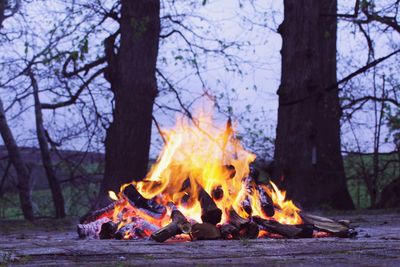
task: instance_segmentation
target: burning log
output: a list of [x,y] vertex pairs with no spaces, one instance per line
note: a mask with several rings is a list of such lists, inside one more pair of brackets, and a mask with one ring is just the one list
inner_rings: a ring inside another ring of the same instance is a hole
[[163,217],[166,211],[165,207],[164,206],[159,204],[155,201],[153,199],[151,200],[144,198],[137,190],[134,185],[131,184],[124,188],[123,193],[124,195],[128,200],[131,205],[139,208],[145,212],[149,215],[154,218],[159,218]]
[[104,208],[89,212],[80,219],[80,224],[87,224],[93,222],[97,220],[101,217],[111,217],[114,211],[115,207],[124,203],[125,201],[124,199],[120,199],[120,200],[114,202],[105,207]]
[[334,236],[341,237],[353,237],[357,235],[357,233],[354,229],[350,227],[350,222],[346,221],[335,221],[331,219],[314,215],[303,213],[299,214],[303,220],[304,221],[313,225],[316,230],[327,232],[333,234]]
[[311,238],[313,234],[313,229],[312,225],[288,225],[282,224],[274,220],[267,220],[257,216],[253,217],[254,222],[258,224],[261,228],[262,230],[266,230],[270,233],[278,234],[288,238]]
[[101,229],[99,233],[99,238],[102,239],[110,239],[114,238],[116,232],[118,228],[118,223],[116,223],[112,221],[109,221],[103,224],[102,223]]
[[249,221],[247,222],[241,226],[241,229],[239,230],[239,234],[241,238],[244,238],[255,239],[258,237],[259,233],[259,226],[255,223],[251,221]]
[[218,239],[221,237],[221,233],[219,229],[214,225],[209,223],[197,223],[192,225],[192,235],[194,239],[201,240],[211,240]]
[[255,223],[240,216],[233,209],[229,209],[229,222],[238,230],[240,239],[241,238],[247,238],[254,239],[258,237],[259,231],[259,226]]
[[220,228],[221,235],[223,239],[238,239],[240,238],[239,229],[233,225],[228,223],[221,225]]
[[257,190],[259,194],[259,199],[261,206],[261,208],[265,216],[271,217],[273,216],[275,212],[272,199],[271,198],[265,191],[262,186],[258,185],[257,188]]
[[244,211],[249,215],[253,214],[252,213],[251,200],[249,196],[252,195],[253,191],[253,183],[252,178],[251,176],[247,176],[243,181],[244,186],[246,191],[246,195],[243,200],[242,199],[241,205]]
[[255,164],[250,164],[249,167],[249,178],[250,176],[252,180],[257,184],[259,183],[259,179],[260,173],[254,165]]
[[97,238],[99,235],[99,233],[103,224],[109,222],[110,220],[109,218],[105,217],[86,224],[78,224],[77,227],[77,232],[80,238],[85,238],[90,237]]
[[139,217],[132,217],[132,222],[126,224],[119,229],[115,234],[115,238],[120,240],[123,239],[131,239],[132,237],[143,238],[149,236],[150,236],[150,234],[159,230],[159,227]]
[[204,189],[199,186],[200,190],[199,191],[199,199],[202,211],[201,218],[204,223],[210,223],[215,225],[221,221],[222,213],[222,211],[218,208],[213,200],[210,196]]
[[136,226],[136,223],[134,222],[130,222],[132,223],[128,223],[121,227],[115,234],[115,239],[122,240],[120,239],[125,239],[123,238],[131,233],[133,233]]
[[156,241],[159,242],[163,242],[168,239],[176,235],[181,234],[189,234],[192,230],[191,225],[183,214],[177,209],[175,205],[171,204],[168,205],[172,208],[171,217],[171,223],[160,229],[152,233],[151,238]]

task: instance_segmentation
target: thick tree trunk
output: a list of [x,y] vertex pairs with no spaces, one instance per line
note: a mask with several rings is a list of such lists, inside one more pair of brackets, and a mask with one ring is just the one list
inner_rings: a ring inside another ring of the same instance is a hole
[[39,91],[36,79],[35,78],[32,73],[29,74],[31,81],[32,85],[34,94],[34,105],[35,109],[36,129],[38,141],[41,153],[42,161],[45,171],[51,192],[55,211],[56,218],[61,218],[65,217],[65,213],[64,200],[61,188],[54,169],[49,149],[45,131],[43,124],[43,119],[40,100],[39,97]]
[[160,28],[160,4],[159,0],[122,0],[120,28],[121,39],[118,54],[113,54],[113,37],[106,40],[105,45],[108,64],[108,69],[105,75],[107,80],[110,81],[114,97],[113,121],[107,131],[106,142],[105,174],[101,187],[97,207],[105,206],[107,202],[107,190],[119,191],[120,186],[133,180],[143,179],[147,171],[151,135],[153,103],[157,94],[157,87],[155,75]]
[[3,139],[5,145],[7,149],[9,157],[14,167],[17,174],[19,195],[20,203],[23,214],[25,219],[30,220],[34,220],[31,196],[30,180],[30,176],[27,168],[22,158],[18,147],[11,131],[7,122],[4,109],[2,100],[0,98],[0,133]]
[[288,196],[300,202],[303,206],[310,207],[328,205],[335,208],[354,208],[346,186],[340,143],[340,119],[341,113],[338,96],[338,90],[324,90],[336,83],[336,38],[337,22],[335,17],[337,5],[337,0],[284,0],[284,23],[278,28],[283,40],[282,57],[282,71],[281,84],[278,91],[279,101],[278,120],[274,169],[274,179],[282,182],[282,186],[288,190]]

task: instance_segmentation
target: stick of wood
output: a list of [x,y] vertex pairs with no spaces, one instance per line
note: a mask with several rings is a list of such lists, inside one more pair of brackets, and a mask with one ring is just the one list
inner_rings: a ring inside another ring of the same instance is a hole
[[251,200],[249,196],[250,195],[252,195],[253,191],[253,183],[252,178],[250,175],[243,180],[243,186],[244,186],[246,190],[246,194],[244,198],[241,202],[241,205],[243,209],[247,214],[251,216],[252,213]]
[[239,229],[233,225],[229,223],[225,223],[220,226],[220,230],[222,238],[225,239],[238,239],[240,238]]
[[219,229],[214,225],[209,223],[196,223],[192,225],[192,235],[195,240],[211,240],[218,239],[221,237],[221,233]]
[[99,233],[99,238],[102,239],[110,239],[114,238],[116,232],[118,228],[118,223],[116,223],[112,221],[108,221],[108,222],[103,224]]
[[126,201],[124,199],[120,199],[118,200],[113,202],[104,208],[89,212],[80,219],[80,224],[87,224],[93,222],[97,220],[101,217],[112,217],[114,210],[115,207],[121,204]]
[[217,207],[214,201],[206,191],[199,185],[199,197],[198,197],[200,202],[202,214],[201,213],[201,218],[204,223],[210,223],[215,225],[219,223],[221,220],[222,215],[222,211]]
[[105,217],[86,224],[78,224],[77,227],[77,232],[80,238],[85,238],[90,237],[97,238],[99,235],[99,233],[103,224],[109,222],[110,220],[109,218]]
[[158,204],[156,201],[147,199],[142,196],[137,190],[134,185],[131,184],[125,188],[123,192],[123,194],[131,205],[141,209],[141,210],[145,212],[152,217],[159,219],[163,217],[165,215],[166,209],[163,205]]
[[357,231],[356,231],[351,227],[349,222],[339,221],[335,221],[331,219],[324,217],[309,214],[302,212],[301,211],[300,215],[304,222],[308,223],[313,225],[316,230],[327,232],[333,234],[334,236],[346,238],[344,237],[353,237],[357,235]]
[[156,241],[159,242],[163,242],[168,239],[176,235],[181,234],[187,234],[191,233],[192,229],[191,230],[191,225],[182,213],[178,210],[174,204],[170,203],[168,205],[171,209],[171,223],[152,233],[151,238]]
[[119,229],[115,234],[115,238],[118,239],[131,239],[135,237],[138,238],[142,238],[150,236],[153,232],[155,232],[160,229],[159,227],[139,217],[136,216],[131,218],[131,222],[126,224]]
[[131,222],[126,224],[119,229],[118,230],[115,234],[115,239],[119,240],[123,239],[128,236],[132,233],[134,233],[134,230],[136,226],[136,222]]
[[272,199],[271,198],[265,191],[262,186],[259,185],[256,187],[259,194],[259,199],[261,206],[261,208],[265,216],[270,217],[272,217],[273,216],[275,212]]
[[261,228],[263,230],[265,230],[271,233],[273,233],[281,235],[288,238],[311,238],[313,234],[313,230],[312,226],[308,225],[290,225],[282,224],[274,220],[267,220],[262,218],[258,216],[254,216],[253,221],[258,224]]
[[230,208],[229,213],[229,223],[231,224],[238,230],[240,239],[241,238],[247,238],[254,239],[258,237],[259,231],[259,227],[257,224],[238,215],[236,211]]

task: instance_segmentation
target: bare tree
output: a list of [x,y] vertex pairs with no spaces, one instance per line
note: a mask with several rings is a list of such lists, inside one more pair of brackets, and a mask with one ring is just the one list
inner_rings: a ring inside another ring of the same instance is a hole
[[[8,124],[2,100],[0,98],[0,133],[2,137],[8,152],[10,160],[15,168],[17,174],[19,195],[20,202],[21,208],[23,212],[24,218],[28,220],[33,220],[34,218],[31,195],[30,176],[26,165],[22,158],[17,144],[10,128]],[[16,1],[13,6],[9,6],[7,1],[0,1],[0,29],[1,31],[3,20],[15,14],[19,10],[20,1]],[[5,14],[7,10],[9,14]]]
[[34,100],[35,113],[36,127],[37,137],[41,153],[43,166],[45,170],[50,189],[52,194],[53,203],[54,205],[56,218],[62,218],[66,216],[65,212],[64,199],[60,185],[55,172],[51,157],[50,152],[48,145],[48,141],[46,135],[46,131],[43,124],[43,120],[41,104],[39,97],[39,91],[38,84],[32,71],[28,69],[28,74],[30,78],[33,90]]
[[0,99],[0,133],[2,137],[8,152],[11,161],[15,169],[17,174],[19,195],[20,203],[23,214],[25,219],[30,220],[34,219],[31,196],[30,177],[28,170],[24,161],[23,160],[16,142],[7,121],[4,110],[2,101]]

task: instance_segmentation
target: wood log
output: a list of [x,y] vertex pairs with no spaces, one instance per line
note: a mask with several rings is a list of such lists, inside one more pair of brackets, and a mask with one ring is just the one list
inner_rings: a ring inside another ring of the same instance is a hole
[[202,214],[201,213],[201,218],[204,223],[210,223],[215,225],[219,223],[221,220],[222,215],[222,211],[217,207],[214,201],[206,191],[199,185],[199,197],[198,197],[200,202]]
[[130,234],[134,233],[134,230],[136,226],[136,222],[131,222],[126,224],[119,229],[118,230],[115,234],[115,239],[120,240],[121,240],[128,237]]
[[231,224],[237,228],[240,229],[241,225],[242,225],[248,222],[248,220],[239,216],[239,215],[234,209],[230,209],[228,212],[229,220],[228,220],[230,224]]
[[108,221],[108,222],[103,224],[99,233],[99,238],[102,239],[113,239],[118,228],[118,223],[116,223],[112,221]]
[[253,163],[252,162],[249,166],[249,175],[256,184],[259,184],[259,178],[260,174],[259,170],[255,167]]
[[159,219],[165,215],[166,209],[163,205],[157,203],[154,199],[152,200],[147,199],[142,196],[137,190],[134,185],[130,184],[130,185],[125,188],[124,187],[123,194],[131,205],[141,209],[141,210],[145,212],[152,217],[155,218]]
[[126,201],[124,199],[120,199],[118,200],[113,202],[107,206],[101,209],[95,210],[88,213],[83,216],[80,220],[80,224],[87,224],[95,221],[102,217],[107,217],[111,218],[113,214],[114,210],[114,209],[117,205],[124,204],[122,203]]
[[235,227],[238,231],[239,235],[239,238],[247,238],[254,239],[258,237],[259,231],[259,226],[255,223],[238,215],[237,212],[230,208],[229,213],[229,223]]
[[119,229],[115,234],[115,238],[121,240],[119,239],[123,239],[144,238],[149,236],[155,231],[159,230],[159,227],[139,217],[132,217],[131,222],[126,224]]
[[262,218],[258,216],[254,216],[253,221],[259,225],[261,229],[269,232],[270,233],[278,234],[288,238],[311,238],[313,234],[313,229],[311,225],[290,225],[282,224],[274,220],[267,220]]
[[357,235],[357,231],[355,231],[355,229],[350,226],[350,222],[342,220],[343,221],[337,221],[324,217],[309,214],[302,212],[300,215],[304,222],[308,223],[313,225],[316,230],[321,231],[327,232],[333,234],[334,236],[346,238],[344,237],[353,237]]
[[239,234],[240,238],[256,239],[258,237],[259,233],[259,226],[255,222],[249,221],[244,224],[242,224],[240,229],[239,230]]
[[221,237],[221,233],[219,229],[214,225],[209,223],[197,223],[192,225],[192,235],[195,240],[211,240],[218,239]]
[[172,237],[179,234],[187,234],[191,233],[192,229],[191,230],[191,225],[182,213],[177,209],[175,205],[174,205],[170,203],[168,205],[171,209],[171,223],[152,233],[151,238],[156,241],[159,242],[163,242]]
[[224,239],[239,239],[240,237],[239,230],[240,229],[235,226],[229,223],[225,223],[220,226],[221,237]]
[[102,225],[110,221],[110,219],[106,217],[94,221],[87,224],[78,224],[77,227],[77,232],[80,238],[85,238],[89,237],[98,238]]
[[245,197],[244,198],[241,202],[241,206],[246,213],[250,216],[251,216],[252,212],[252,206],[251,200],[249,196],[252,195],[253,191],[253,181],[251,176],[247,176],[243,181],[243,186],[245,187],[246,193]]
[[261,208],[265,216],[270,217],[272,217],[273,216],[275,212],[272,199],[271,198],[265,191],[262,186],[259,185],[256,187],[259,194],[259,199],[261,206]]

